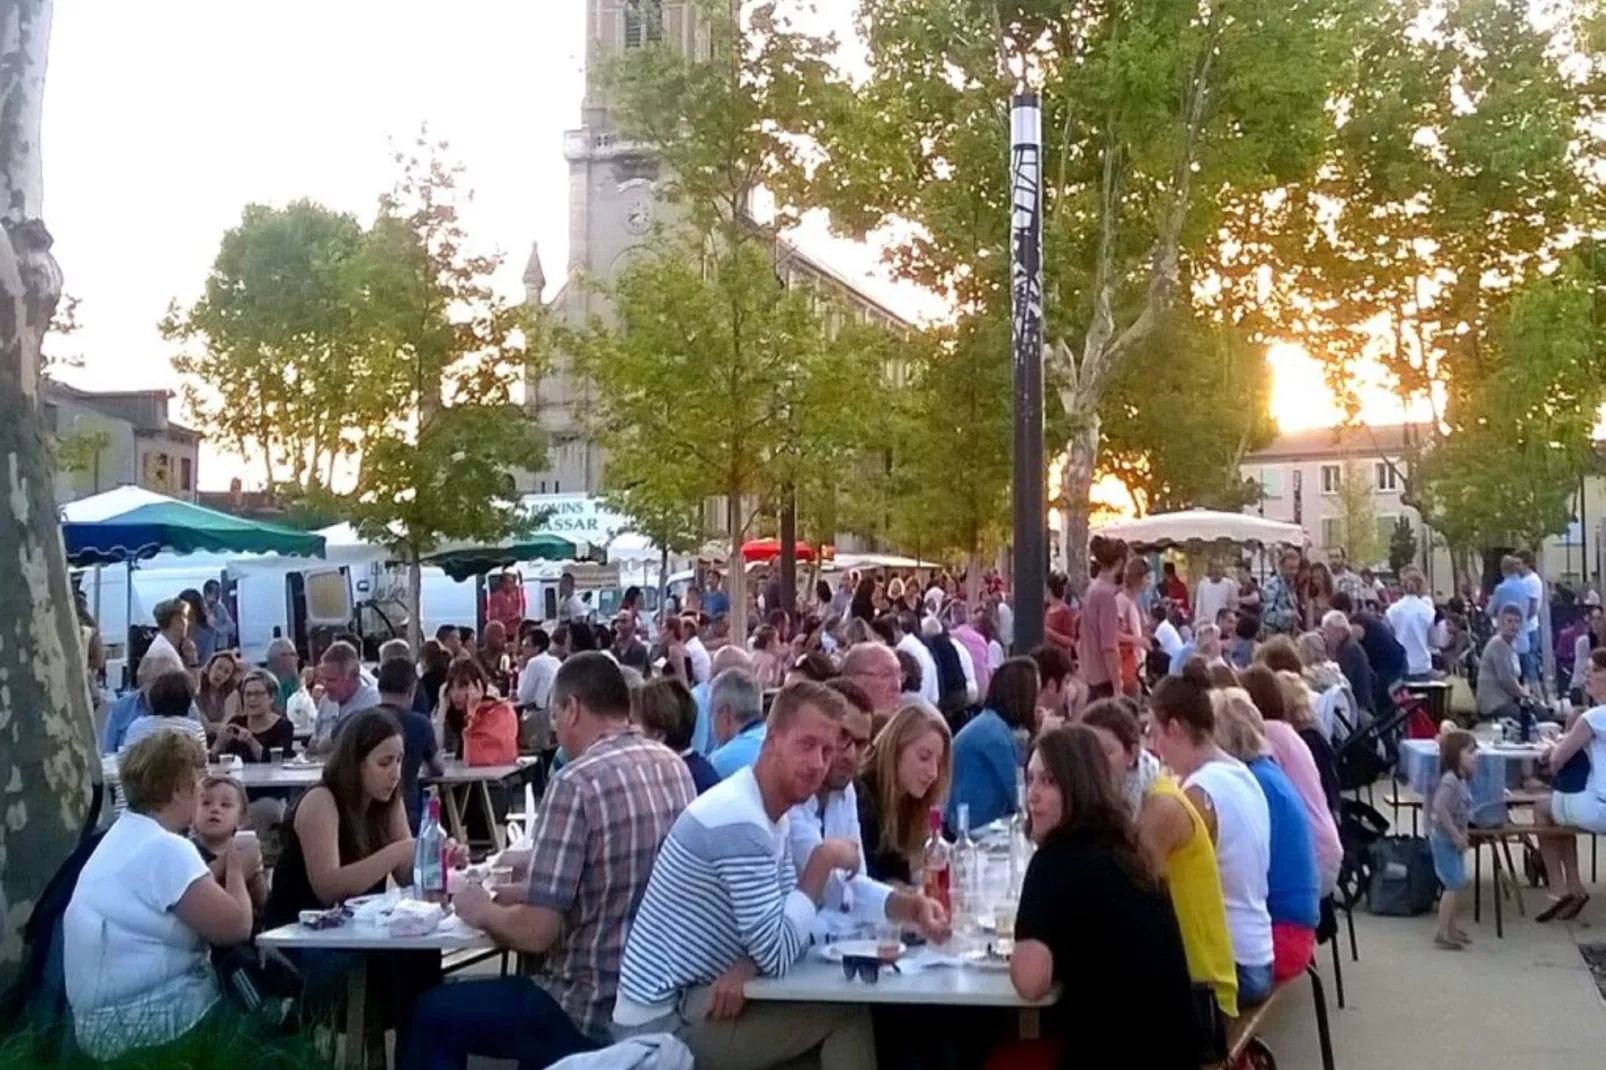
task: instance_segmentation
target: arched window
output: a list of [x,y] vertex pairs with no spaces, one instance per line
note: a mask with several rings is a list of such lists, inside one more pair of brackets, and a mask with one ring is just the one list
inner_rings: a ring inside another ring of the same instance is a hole
[[647,44],[661,42],[663,37],[663,23],[662,0],[625,0],[624,13],[624,46],[628,49],[640,48]]

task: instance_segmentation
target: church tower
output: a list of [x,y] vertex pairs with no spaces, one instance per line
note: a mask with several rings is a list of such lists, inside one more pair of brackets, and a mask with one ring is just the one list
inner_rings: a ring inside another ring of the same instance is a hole
[[[569,252],[565,284],[546,312],[575,327],[596,315],[607,315],[605,304],[580,279],[610,280],[658,219],[663,208],[655,193],[661,163],[651,153],[618,137],[602,73],[608,63],[631,49],[666,46],[693,56],[707,48],[696,26],[695,0],[570,0],[586,7],[586,89],[581,108],[581,126],[565,133],[563,151],[569,166]],[[591,386],[560,364],[529,390],[533,419],[548,436],[548,470],[535,474],[526,490],[542,493],[598,493],[602,485],[602,456],[591,432]],[[530,271],[526,273],[528,301],[539,303],[540,288],[529,290]],[[539,261],[532,250],[532,266],[540,277]]]

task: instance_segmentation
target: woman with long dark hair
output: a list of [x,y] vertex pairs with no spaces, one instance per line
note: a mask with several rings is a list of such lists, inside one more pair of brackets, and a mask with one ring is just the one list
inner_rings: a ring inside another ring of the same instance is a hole
[[188,638],[195,646],[195,664],[206,665],[219,647],[220,635],[214,626],[204,600],[200,592],[193,589],[184,589],[178,596],[178,600],[185,603],[189,610],[189,629]]
[[392,715],[375,708],[354,715],[342,725],[320,781],[299,800],[286,819],[283,844],[265,914],[269,928],[297,920],[300,911],[331,907],[351,897],[384,891],[387,874],[406,887],[412,880],[413,845],[400,792],[403,746],[401,730]]
[[[411,886],[414,843],[409,827],[401,787],[404,745],[400,725],[386,709],[376,708],[354,714],[341,725],[320,781],[293,806],[283,825],[282,846],[263,920],[269,929],[296,921],[301,910],[324,910],[355,896],[382,893],[391,875],[400,886]],[[392,1024],[406,1021],[418,995],[440,981],[439,953],[393,952],[370,958],[370,984],[379,990],[380,1002]],[[336,1007],[346,990],[347,975],[362,952],[307,950],[293,956],[306,981],[302,1004],[308,1009]],[[368,1042],[371,1066],[376,1042],[383,1053],[383,1032],[364,1038],[347,1037],[347,1044]],[[455,863],[466,861],[451,844]]]
[[1197,1070],[1192,987],[1180,929],[1165,888],[1141,850],[1134,822],[1110,772],[1102,745],[1093,730],[1077,724],[1050,732],[1038,740],[1027,767],[1027,830],[1037,849],[1026,873],[1018,910],[1009,977],[1023,999],[1042,999],[1058,982],[1064,991],[1051,1013],[1066,1044],[1060,1067],[1140,1064],[1149,1070]]
[[876,582],[873,576],[866,575],[861,578],[850,602],[850,618],[871,622],[877,616],[875,602]]

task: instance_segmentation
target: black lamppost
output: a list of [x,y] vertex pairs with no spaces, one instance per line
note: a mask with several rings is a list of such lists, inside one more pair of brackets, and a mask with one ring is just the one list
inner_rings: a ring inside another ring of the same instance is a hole
[[1013,391],[1013,457],[1012,486],[1015,653],[1026,653],[1042,642],[1044,634],[1044,590],[1047,570],[1044,437],[1043,372],[1042,170],[1041,104],[1036,92],[1020,91],[1011,100],[1010,180],[1012,193],[1011,244]]

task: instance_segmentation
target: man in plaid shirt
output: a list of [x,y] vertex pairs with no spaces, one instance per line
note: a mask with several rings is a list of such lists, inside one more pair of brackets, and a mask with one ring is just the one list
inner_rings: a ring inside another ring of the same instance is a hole
[[551,780],[535,820],[528,882],[520,901],[509,903],[506,888],[492,895],[469,884],[453,899],[460,918],[491,936],[500,947],[546,956],[541,976],[478,980],[441,986],[422,996],[415,1009],[401,1067],[463,1067],[469,1054],[539,1066],[607,1044],[627,925],[643,897],[656,855],[675,820],[697,795],[689,772],[680,755],[644,737],[629,721],[630,693],[618,664],[600,652],[584,652],[570,657],[555,676],[551,698],[552,724],[558,741],[573,758]]

